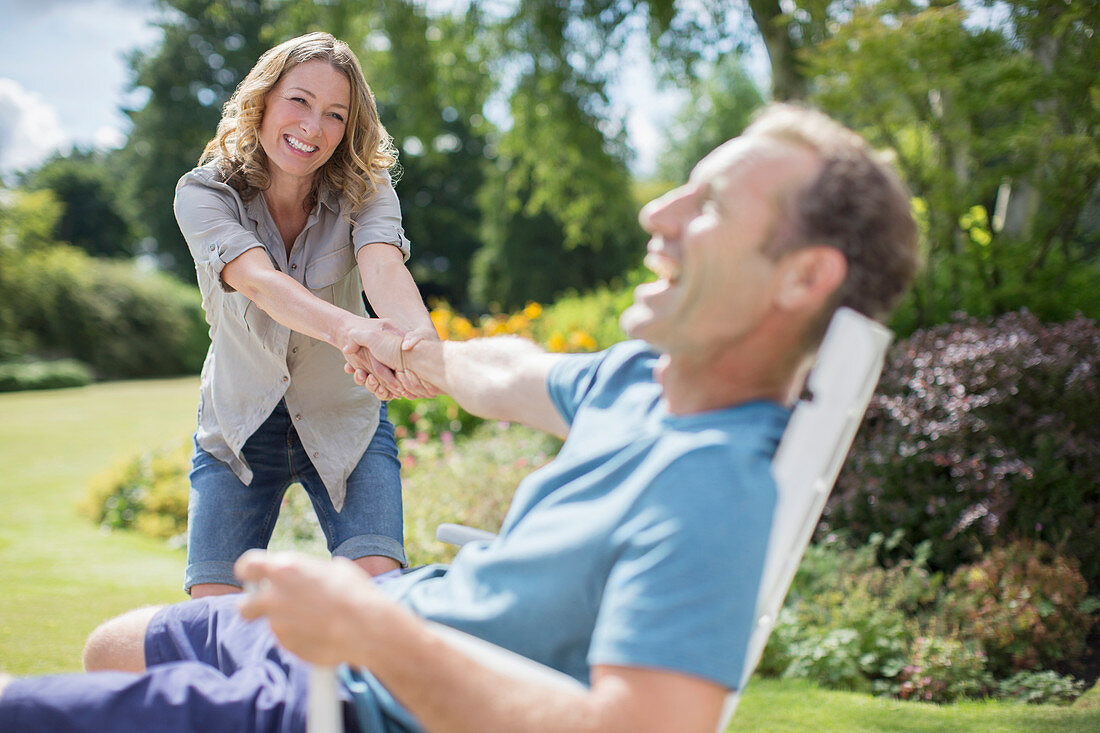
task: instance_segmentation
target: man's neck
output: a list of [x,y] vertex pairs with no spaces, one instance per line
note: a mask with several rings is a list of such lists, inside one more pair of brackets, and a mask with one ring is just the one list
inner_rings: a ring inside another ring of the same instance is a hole
[[681,415],[725,408],[753,401],[767,400],[782,404],[791,404],[797,397],[810,365],[810,358],[800,358],[779,362],[766,350],[757,351],[745,346],[736,349],[716,350],[708,353],[663,355],[655,369],[655,378],[662,386],[664,396],[671,413]]

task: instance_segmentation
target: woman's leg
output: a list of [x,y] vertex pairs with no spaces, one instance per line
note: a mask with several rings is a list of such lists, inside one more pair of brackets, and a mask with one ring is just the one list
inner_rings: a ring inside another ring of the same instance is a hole
[[298,470],[298,477],[310,498],[327,541],[329,551],[335,556],[342,556],[353,560],[368,573],[376,575],[407,565],[403,541],[403,521],[399,462],[393,428],[387,418],[386,404],[382,405],[378,428],[364,454],[348,479],[344,507],[337,513],[331,502],[328,493],[301,446],[293,454],[293,467]]
[[269,417],[245,443],[241,453],[254,474],[248,485],[239,479],[228,465],[196,445],[190,474],[191,486],[188,511],[188,557],[184,588],[194,598],[239,592],[241,588],[233,572],[235,560],[250,548],[266,548],[275,525],[283,496],[290,483],[289,449],[296,440],[285,406],[280,402]]

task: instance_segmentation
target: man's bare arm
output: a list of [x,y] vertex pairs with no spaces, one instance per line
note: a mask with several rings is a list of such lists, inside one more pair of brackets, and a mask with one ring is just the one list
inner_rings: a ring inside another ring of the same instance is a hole
[[619,666],[594,666],[591,689],[567,688],[536,679],[523,679],[489,668],[443,639],[430,625],[387,597],[351,562],[338,558],[332,562],[301,556],[253,551],[238,560],[237,573],[243,580],[257,582],[260,590],[242,603],[241,612],[247,619],[265,615],[283,646],[311,663],[329,666],[344,663],[366,668],[428,729],[437,733],[468,733],[488,731],[523,731],[527,733],[712,733],[717,726],[726,690],[707,680],[670,671]]
[[402,350],[402,340],[393,334],[374,331],[351,331],[350,339],[366,348],[375,359],[398,372],[410,372],[423,381],[450,395],[468,412],[486,418],[519,422],[564,438],[568,431],[568,426],[551,400],[547,385],[550,369],[563,356],[547,353],[529,340],[516,337],[491,337],[462,342],[418,341],[410,349]]

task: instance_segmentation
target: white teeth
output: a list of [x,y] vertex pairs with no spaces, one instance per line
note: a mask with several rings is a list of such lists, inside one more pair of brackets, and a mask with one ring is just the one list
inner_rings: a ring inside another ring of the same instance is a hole
[[681,272],[680,264],[676,261],[664,255],[652,251],[647,253],[644,262],[645,266],[655,273],[660,278],[665,279],[672,283],[677,281]]
[[284,138],[291,147],[303,153],[311,153],[317,150],[317,146],[311,146],[289,135],[285,135]]

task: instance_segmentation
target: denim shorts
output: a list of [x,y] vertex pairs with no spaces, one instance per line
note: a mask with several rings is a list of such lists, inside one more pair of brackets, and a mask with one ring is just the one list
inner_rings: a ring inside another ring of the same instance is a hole
[[367,556],[385,556],[407,566],[404,550],[400,468],[393,428],[382,404],[379,424],[373,438],[347,482],[346,502],[338,513],[297,434],[285,405],[282,401],[245,444],[241,452],[254,473],[250,486],[242,483],[229,466],[196,445],[192,463],[188,519],[188,556],[184,587],[187,591],[196,583],[221,583],[239,585],[233,573],[233,564],[247,549],[266,548],[273,532],[285,492],[292,483],[300,483],[308,494],[332,555],[355,559]]

